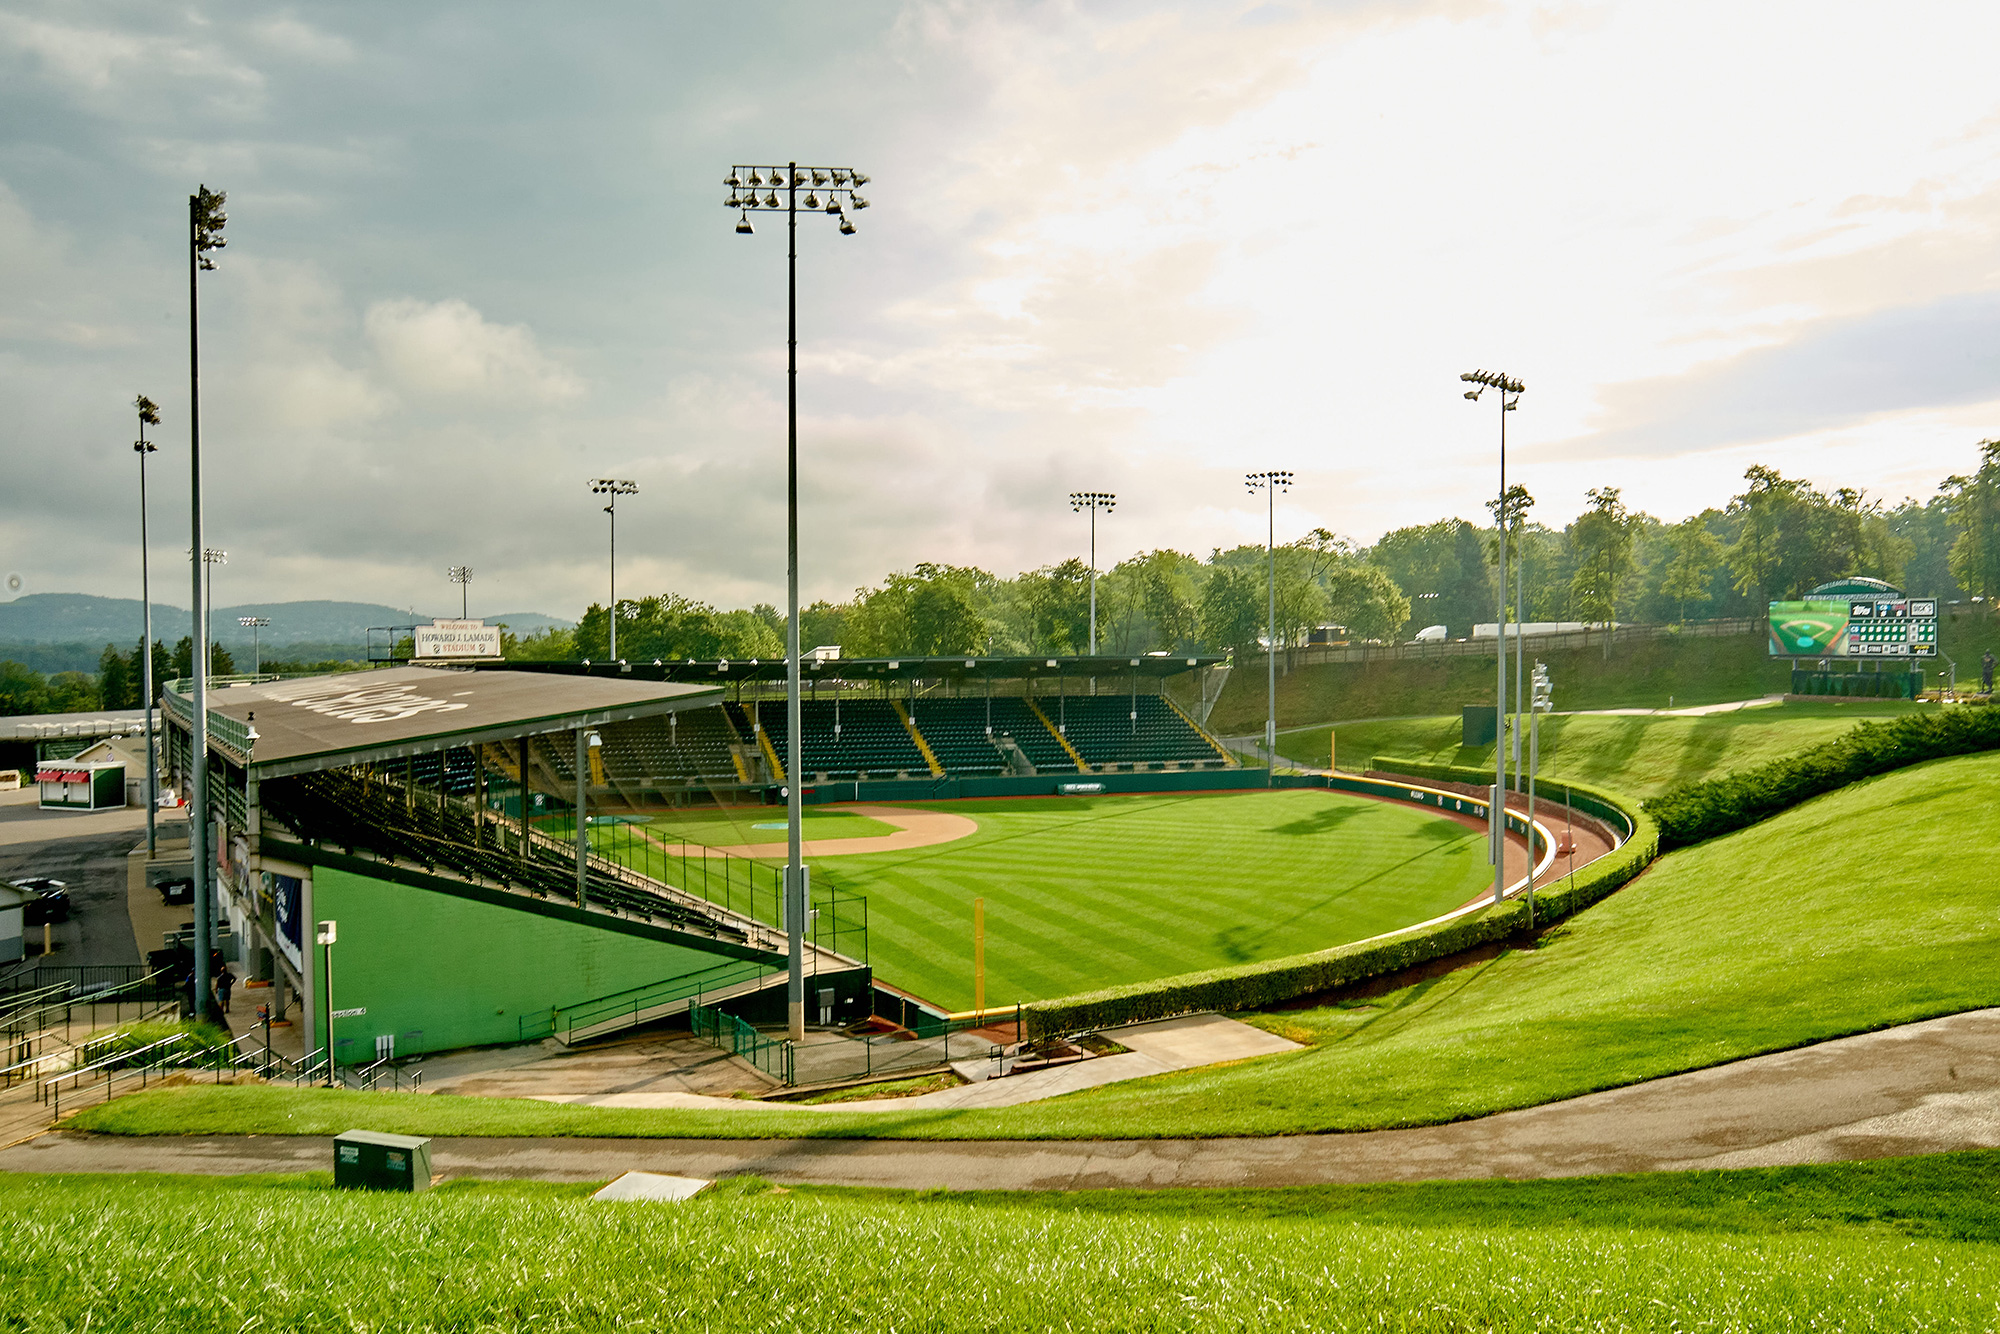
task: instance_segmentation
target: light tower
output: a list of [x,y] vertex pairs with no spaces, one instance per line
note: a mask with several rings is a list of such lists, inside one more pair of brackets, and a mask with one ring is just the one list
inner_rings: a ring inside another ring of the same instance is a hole
[[592,494],[608,495],[611,499],[604,507],[604,511],[610,518],[610,580],[609,629],[609,661],[615,664],[618,660],[617,643],[618,606],[616,597],[615,570],[615,507],[618,496],[636,494],[638,489],[635,481],[623,479],[598,478],[589,483]]
[[1073,512],[1089,511],[1090,517],[1090,596],[1089,619],[1089,654],[1095,656],[1098,650],[1097,621],[1097,570],[1095,558],[1095,531],[1097,514],[1101,511],[1107,513],[1115,509],[1116,493],[1086,491],[1069,493],[1069,498]]
[[149,860],[157,855],[156,815],[158,804],[158,750],[154,727],[153,635],[149,583],[149,550],[146,466],[148,456],[157,448],[146,439],[146,426],[160,423],[157,404],[140,394],[135,401],[139,422],[140,439],[132,445],[139,458],[140,469],[143,628],[141,652],[142,691],[147,743],[147,852]]
[[239,625],[252,630],[253,636],[253,675],[261,675],[261,661],[258,632],[261,628],[269,626],[269,618],[257,616],[243,616],[238,618]]
[[1267,722],[1265,743],[1268,764],[1273,771],[1276,767],[1275,734],[1275,657],[1277,645],[1275,622],[1275,495],[1281,492],[1288,492],[1294,475],[1286,470],[1268,470],[1246,474],[1246,488],[1252,493],[1262,490],[1267,494],[1267,546],[1269,595],[1267,629]]
[[473,575],[473,567],[462,565],[448,567],[448,578],[461,587],[461,619],[469,618],[468,605],[469,585]]
[[[1497,658],[1496,679],[1496,778],[1489,815],[1490,852],[1494,867],[1493,903],[1499,904],[1504,896],[1505,771],[1507,754],[1506,721],[1506,568],[1507,548],[1506,413],[1515,410],[1525,385],[1503,373],[1479,371],[1461,374],[1461,381],[1479,386],[1464,393],[1465,398],[1476,402],[1488,388],[1499,390],[1499,506],[1497,510],[1498,540],[1498,607],[1496,621]],[[1529,842],[1532,861],[1532,835]]]
[[748,212],[784,212],[788,229],[788,321],[787,556],[788,560],[787,679],[787,855],[784,920],[788,935],[788,1030],[793,1041],[804,1039],[804,987],[803,944],[809,894],[801,847],[801,730],[798,562],[797,357],[797,221],[800,207],[838,218],[842,236],[856,233],[850,214],[869,207],[869,201],[857,192],[871,178],[851,168],[802,167],[794,161],[783,167],[733,166],[723,183],[730,189],[725,206],[740,209],[736,234],[754,234]]

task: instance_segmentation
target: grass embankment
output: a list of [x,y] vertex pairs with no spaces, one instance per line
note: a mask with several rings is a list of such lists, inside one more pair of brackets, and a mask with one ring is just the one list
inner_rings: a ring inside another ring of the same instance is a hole
[[[1788,690],[1790,662],[1767,657],[1767,635],[1761,630],[1753,634],[1711,638],[1681,636],[1613,645],[1608,659],[1599,647],[1553,652],[1529,651],[1529,660],[1546,662],[1554,681],[1558,706],[1565,710],[1635,707],[1684,707],[1756,698]],[[1302,666],[1278,678],[1278,718],[1282,729],[1342,720],[1457,714],[1461,706],[1493,703],[1494,665],[1491,651],[1481,656],[1406,659]],[[1967,611],[1940,621],[1941,658],[1924,664],[1928,682],[1941,685],[1947,678],[1947,657],[1958,662],[1960,686],[1976,685],[1980,653],[2000,650],[2000,617]],[[1244,658],[1230,677],[1209,719],[1210,730],[1223,734],[1261,734],[1266,710],[1266,678],[1262,658]]]
[[[460,1182],[419,1197],[334,1193],[326,1178],[0,1177],[10,1256],[0,1315],[13,1328],[334,1329],[1215,1329],[1575,1330],[1992,1328],[2000,1309],[2000,1224],[1990,1185],[2000,1154],[1963,1154],[1924,1160],[1655,1177],[1265,1191],[1113,1192],[1036,1196],[774,1188],[753,1178],[722,1183],[687,1204],[594,1204],[589,1185]],[[188,1282],[188,1221],[221,1218],[255,1224],[202,1229],[203,1281]]]
[[[1488,873],[1480,834],[1432,815],[1334,792],[1251,792],[906,804],[913,811],[934,809],[975,819],[979,831],[953,842],[903,851],[824,858],[813,866],[814,883],[866,895],[870,961],[881,978],[954,1010],[972,1006],[973,901],[984,898],[988,1005],[1001,1005],[1326,948],[1427,919],[1475,895]],[[647,866],[648,849],[621,842],[634,864],[679,883],[676,865]]]
[[[130,1096],[79,1117],[82,1127],[130,1133],[256,1131],[330,1133],[355,1125],[437,1134],[784,1135],[1003,1138],[1276,1134],[1434,1123],[1547,1101],[1936,1015],[2000,1004],[2000,811],[1990,798],[2000,783],[2000,752],[1934,762],[1858,783],[1751,828],[1663,858],[1644,877],[1545,936],[1537,948],[1520,950],[1369,1001],[1247,1017],[1312,1046],[1305,1051],[1121,1084],[1006,1110],[857,1113],[752,1110],[739,1113],[651,1112],[273,1089],[186,1090]],[[1878,854],[1846,856],[1858,832],[1890,830],[1894,838]]]
[[[1543,784],[1559,784],[1564,778],[1601,785],[1639,799],[1657,796],[1681,784],[1756,765],[1835,738],[1861,722],[1935,709],[1939,706],[1856,699],[1847,703],[1795,701],[1697,717],[1574,714],[1544,717],[1540,730],[1540,772]],[[1461,719],[1454,715],[1341,724],[1334,730],[1339,768],[1358,772],[1368,768],[1377,754],[1491,769],[1494,746],[1462,747]],[[1315,728],[1280,735],[1280,754],[1316,766],[1327,764],[1329,729]]]

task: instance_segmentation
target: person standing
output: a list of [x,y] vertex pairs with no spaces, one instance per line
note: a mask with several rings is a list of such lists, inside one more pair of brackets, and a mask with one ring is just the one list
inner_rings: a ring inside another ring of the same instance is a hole
[[225,1014],[229,1014],[231,1007],[231,998],[234,982],[233,974],[226,965],[218,971],[216,982],[221,1011]]

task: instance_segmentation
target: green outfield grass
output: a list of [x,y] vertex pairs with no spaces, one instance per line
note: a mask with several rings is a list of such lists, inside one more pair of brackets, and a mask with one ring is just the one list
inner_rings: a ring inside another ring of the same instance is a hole
[[814,883],[866,895],[871,962],[881,978],[955,1011],[972,1006],[973,900],[985,899],[987,1003],[1002,1005],[1233,963],[1283,956],[1359,939],[1447,912],[1477,893],[1488,875],[1481,834],[1440,817],[1344,794],[1300,790],[908,804],[906,809],[946,811],[976,820],[978,832],[958,841],[900,852],[819,858],[813,865]]
[[[1860,722],[1937,708],[1933,705],[1859,699],[1851,701],[1771,704],[1707,716],[1567,714],[1544,717],[1541,727],[1541,775],[1557,785],[1565,778],[1601,785],[1640,799],[1656,796],[1680,784],[1759,764],[1836,737]],[[1281,732],[1279,750],[1283,756],[1319,768],[1327,763],[1331,731],[1337,740],[1338,767],[1354,771],[1366,770],[1375,755],[1390,755],[1445,764],[1491,767],[1494,747],[1461,747],[1461,719],[1454,715],[1354,722]]]
[[[0,1321],[16,1329],[331,1330],[1031,1330],[1390,1329],[1419,1334],[1482,1330],[1836,1330],[1991,1329],[2000,1310],[2000,1261],[1989,1195],[1995,1155],[1957,1155],[1948,1160],[1666,1177],[1272,1191],[1109,1192],[1032,1197],[774,1187],[752,1177],[721,1183],[687,1204],[592,1203],[588,1185],[456,1181],[419,1197],[334,1192],[326,1176],[203,1179],[153,1176],[0,1177],[9,1258]],[[200,1245],[200,1281],[190,1282],[189,1229]]]
[[[999,1111],[860,1113],[785,1111],[649,1112],[254,1088],[174,1091],[128,1097],[78,1119],[84,1127],[144,1134],[164,1130],[326,1133],[354,1125],[428,1133],[891,1136],[944,1138],[1244,1135],[1343,1130],[1439,1122],[1529,1105],[1918,1019],[2000,1004],[2000,802],[2000,752],[1931,762],[1855,784],[1747,829],[1665,857],[1637,881],[1543,937],[1539,948],[1519,950],[1369,1001],[1248,1016],[1253,1022],[1312,1045],[1300,1052],[1141,1080]],[[1850,841],[1891,833],[1886,851],[1829,867],[1821,851]]]

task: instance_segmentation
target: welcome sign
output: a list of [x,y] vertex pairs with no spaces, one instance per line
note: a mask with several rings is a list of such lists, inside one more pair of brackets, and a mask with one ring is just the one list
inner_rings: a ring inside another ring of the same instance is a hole
[[499,626],[489,627],[481,620],[436,620],[431,625],[414,627],[414,655],[416,659],[443,659],[498,658],[502,657],[501,632]]

